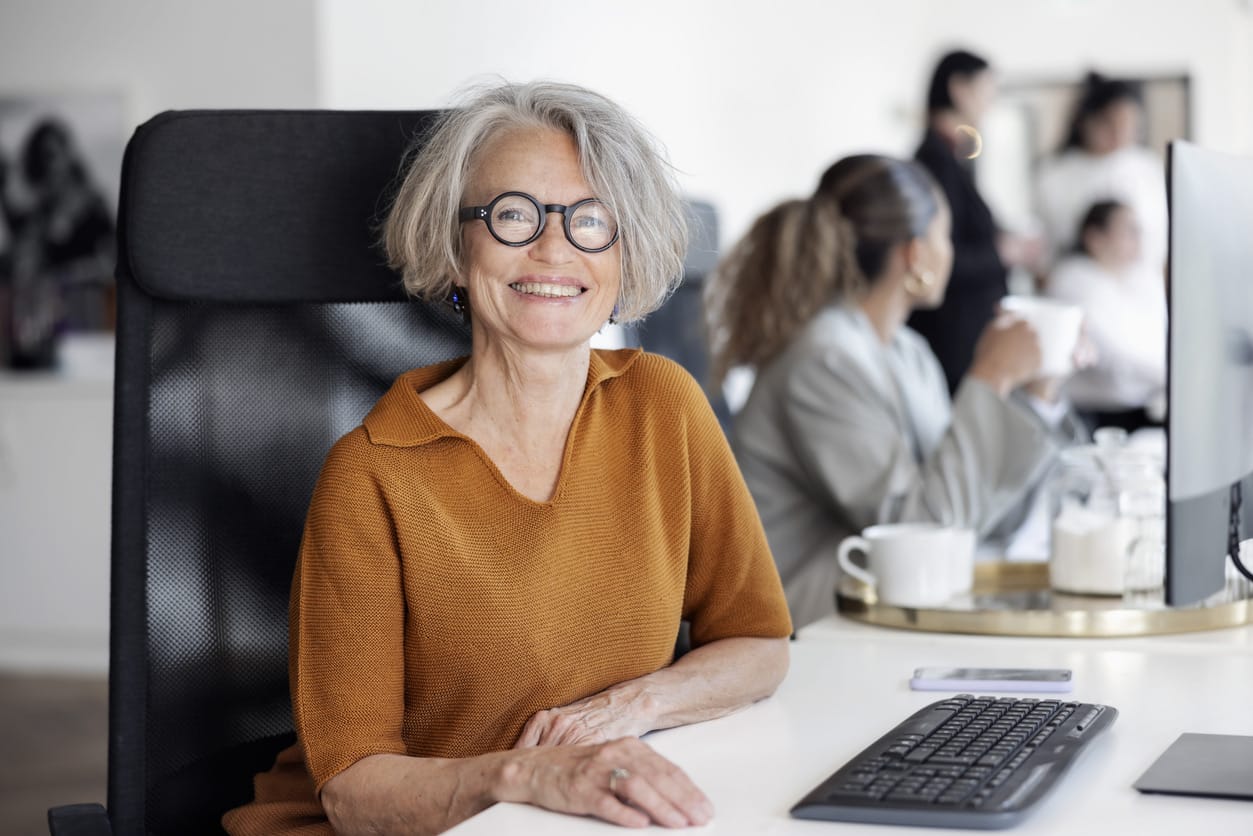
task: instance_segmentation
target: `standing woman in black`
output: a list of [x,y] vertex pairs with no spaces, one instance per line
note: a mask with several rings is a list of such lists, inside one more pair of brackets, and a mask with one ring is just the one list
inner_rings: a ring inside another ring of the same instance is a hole
[[939,308],[915,311],[907,324],[926,338],[943,368],[950,392],[954,391],[970,366],[978,336],[995,315],[999,300],[1007,293],[1007,267],[1026,264],[1038,256],[1038,245],[1032,240],[1001,235],[988,207],[975,187],[973,164],[983,145],[977,126],[995,94],[995,80],[987,60],[966,51],[955,51],[944,56],[936,66],[928,92],[928,127],[914,157],[937,179],[952,211],[953,268],[947,294]]

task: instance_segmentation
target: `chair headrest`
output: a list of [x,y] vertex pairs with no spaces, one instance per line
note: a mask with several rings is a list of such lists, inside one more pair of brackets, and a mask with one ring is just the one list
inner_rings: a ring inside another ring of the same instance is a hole
[[121,196],[118,275],[130,277],[149,295],[167,300],[244,303],[399,301],[406,298],[398,276],[390,270],[376,241],[407,148],[432,122],[439,112],[255,111],[179,111],[162,113],[138,128],[127,148]]

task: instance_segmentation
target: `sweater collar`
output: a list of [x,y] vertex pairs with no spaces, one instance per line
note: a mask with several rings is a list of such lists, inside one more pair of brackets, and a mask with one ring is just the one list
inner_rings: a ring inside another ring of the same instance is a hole
[[[443,437],[462,437],[446,423],[423,400],[419,393],[448,378],[464,365],[468,357],[462,357],[412,370],[399,376],[388,391],[380,398],[362,422],[372,444],[401,447],[419,446]],[[591,353],[583,401],[602,383],[622,375],[642,352],[638,349],[603,350],[593,349]]]

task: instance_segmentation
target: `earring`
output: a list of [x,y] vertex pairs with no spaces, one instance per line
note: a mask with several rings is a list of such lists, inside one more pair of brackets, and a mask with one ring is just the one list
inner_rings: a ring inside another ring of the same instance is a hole
[[610,324],[617,324],[618,310],[618,306],[615,302],[615,305],[609,317],[608,322]]
[[983,139],[980,133],[974,126],[966,124],[957,125],[956,131],[964,140],[961,152],[965,159],[972,160],[977,158],[981,155],[983,148]]
[[468,290],[454,285],[449,300],[453,311],[459,315],[464,323],[469,324]]
[[904,282],[904,286],[907,292],[913,296],[924,296],[935,286],[935,275],[930,271],[921,271],[921,273],[911,272],[906,275]]

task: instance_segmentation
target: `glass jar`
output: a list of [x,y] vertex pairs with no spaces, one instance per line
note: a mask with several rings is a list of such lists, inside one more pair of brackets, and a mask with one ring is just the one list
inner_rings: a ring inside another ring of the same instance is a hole
[[1065,449],[1049,482],[1051,518],[1050,559],[1050,585],[1057,590],[1071,593],[1120,596],[1130,591],[1145,591],[1160,588],[1164,579],[1165,485],[1160,457],[1151,450],[1126,443],[1126,433],[1098,431],[1096,443]]

